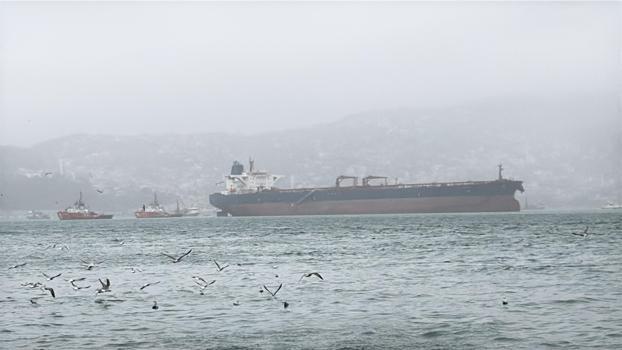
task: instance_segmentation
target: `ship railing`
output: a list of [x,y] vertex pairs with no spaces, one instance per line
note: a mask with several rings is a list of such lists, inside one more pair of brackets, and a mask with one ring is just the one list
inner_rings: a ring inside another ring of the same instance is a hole
[[[473,181],[451,182],[435,182],[429,183],[407,184],[386,185],[370,186],[362,186],[332,187],[303,188],[287,189],[281,189],[274,187],[267,191],[272,190],[282,192],[296,192],[305,191],[326,190],[337,189],[341,191],[356,190],[363,188],[368,189],[381,188],[385,189],[390,188],[436,188],[460,186],[479,185],[488,184],[498,182],[498,180],[492,180],[488,181]],[[503,179],[504,182],[521,182],[518,181]]]

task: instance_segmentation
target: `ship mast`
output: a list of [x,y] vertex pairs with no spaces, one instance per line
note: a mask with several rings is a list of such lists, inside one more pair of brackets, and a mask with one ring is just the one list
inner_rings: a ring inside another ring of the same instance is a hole
[[503,169],[504,171],[502,164],[500,164],[502,163],[498,164],[498,180],[503,180],[502,173]]

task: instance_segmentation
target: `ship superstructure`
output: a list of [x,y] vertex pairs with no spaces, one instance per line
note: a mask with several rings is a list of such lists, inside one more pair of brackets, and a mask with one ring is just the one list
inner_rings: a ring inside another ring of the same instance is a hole
[[230,175],[225,176],[225,189],[222,193],[223,195],[234,194],[242,194],[260,192],[265,190],[274,188],[275,183],[283,176],[277,175],[273,175],[265,171],[255,171],[254,166],[254,162],[251,158],[249,161],[249,172],[244,172],[244,166],[236,160],[232,166]]

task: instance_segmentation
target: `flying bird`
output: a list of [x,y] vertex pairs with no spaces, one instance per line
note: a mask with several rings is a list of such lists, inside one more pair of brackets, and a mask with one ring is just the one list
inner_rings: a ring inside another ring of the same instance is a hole
[[48,281],[51,281],[56,278],[62,275],[62,273],[58,273],[57,275],[51,276],[48,275],[44,273],[42,273],[43,277],[44,275]]
[[265,285],[263,287],[264,289],[274,297],[275,297],[277,293],[278,293],[282,286],[282,282],[275,291],[275,292],[270,291]]
[[46,249],[51,248],[56,248],[60,250],[67,250],[68,252],[69,248],[66,246],[68,245],[60,245],[56,243],[53,243],[53,244],[47,247]]
[[42,290],[46,290],[49,291],[52,297],[55,298],[55,293],[53,288],[49,287],[48,287],[44,285],[42,288]]
[[212,282],[208,282],[202,278],[198,276],[193,276],[194,282],[200,287],[200,291],[199,291],[201,295],[204,295],[204,292],[207,287],[215,283],[217,281],[215,280],[210,281]]
[[70,279],[66,281],[72,284],[74,284],[74,282],[83,281],[87,278],[84,277],[79,278],[71,279]]
[[111,292],[110,287],[111,284],[108,278],[106,278],[106,283],[105,283],[100,279],[98,279],[100,283],[102,286],[102,288],[97,289],[97,293]]
[[147,283],[140,287],[140,290],[142,290],[150,286],[155,285],[160,283],[160,281],[156,281],[158,282],[148,283]]
[[22,267],[26,265],[27,263],[25,262],[23,263],[14,265],[9,267],[9,269],[12,269]]
[[105,191],[98,189],[96,189],[96,190],[97,192],[101,194]]
[[187,251],[187,252],[176,258],[175,257],[165,253],[161,253],[164,255],[172,259],[174,264],[179,262],[186,256],[192,252],[192,249],[191,249]]
[[589,233],[588,234],[589,226],[586,226],[586,227],[583,232],[584,233],[580,233],[572,232],[573,236],[574,235],[585,237],[588,237]]
[[75,284],[76,283],[72,281],[71,284],[73,289],[77,291],[77,290],[86,289],[90,288],[91,286],[90,285],[86,286],[79,286]]
[[220,272],[229,266],[228,264],[221,267],[216,260],[213,260],[213,261],[216,265],[219,272]]
[[45,171],[44,176],[52,175],[54,173],[52,172],[48,172],[50,171],[46,172]]
[[42,286],[42,283],[38,282],[32,283],[34,282],[27,282],[29,283],[24,283],[20,285],[23,286],[31,288],[36,288]]
[[99,264],[100,264],[104,261],[97,262],[97,263],[93,261],[89,262],[86,261],[82,259],[81,260],[84,266],[87,270],[91,270],[96,266]]
[[192,278],[196,281],[194,282],[200,285],[207,284],[211,284],[215,282],[215,280],[211,281],[213,282],[208,283],[206,280],[199,276],[192,276]]
[[320,280],[324,280],[322,276],[317,272],[309,272],[311,273],[306,273],[301,276],[299,280],[299,281],[303,279],[304,278],[308,277],[317,276]]

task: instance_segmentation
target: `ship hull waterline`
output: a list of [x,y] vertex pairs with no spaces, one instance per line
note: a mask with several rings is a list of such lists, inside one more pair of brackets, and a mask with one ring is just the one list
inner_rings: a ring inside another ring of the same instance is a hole
[[182,215],[180,214],[170,214],[168,213],[164,214],[160,213],[140,212],[135,212],[135,217],[139,219],[145,219],[166,218],[175,218],[182,217]]
[[80,215],[70,214],[59,212],[57,214],[60,220],[87,220],[108,219],[112,219],[114,215],[110,214],[106,214],[90,215],[88,216],[84,215]]
[[243,203],[220,207],[222,211],[233,216],[279,216],[302,215],[342,215],[365,214],[396,214],[419,213],[454,213],[477,212],[505,212],[520,211],[520,205],[513,195],[487,195],[485,196],[453,196],[418,198],[395,198],[350,200],[316,201],[302,203],[298,205],[290,203],[279,202],[275,203]]

